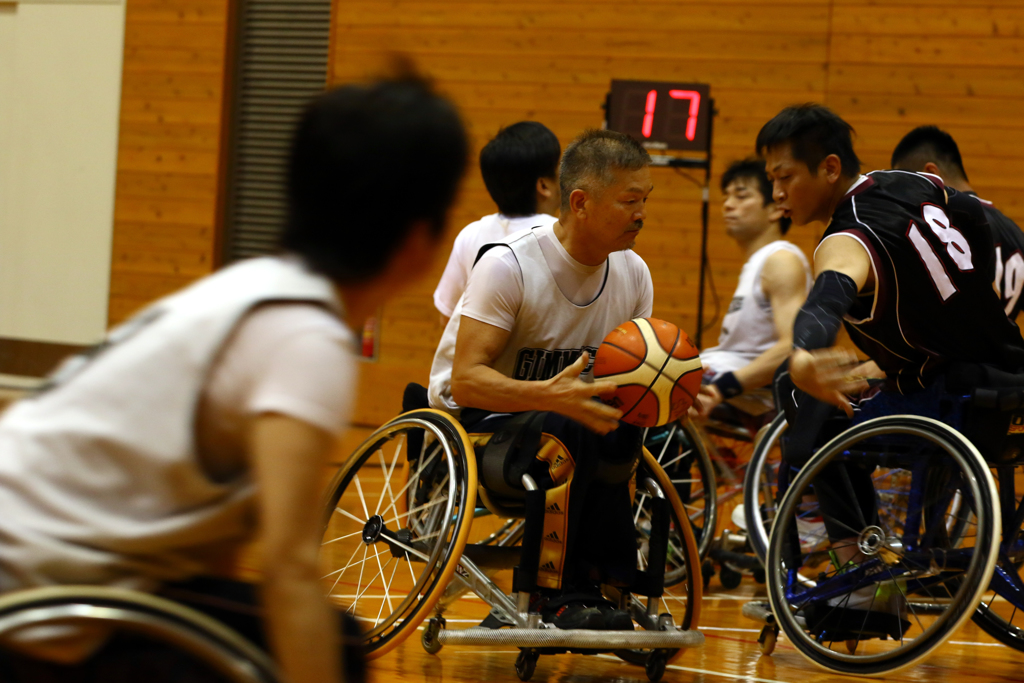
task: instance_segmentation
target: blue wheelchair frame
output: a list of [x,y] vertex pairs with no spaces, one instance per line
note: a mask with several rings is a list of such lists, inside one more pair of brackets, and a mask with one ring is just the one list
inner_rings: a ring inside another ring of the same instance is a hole
[[[976,507],[965,486],[957,487],[952,480],[937,498],[926,501],[929,472],[935,468],[926,458],[928,448],[898,453],[901,439],[890,436],[872,437],[858,443],[859,448],[846,450],[834,461],[871,462],[878,466],[907,470],[911,477],[906,508],[907,514],[900,565],[894,568],[878,557],[865,561],[855,569],[819,577],[812,587],[800,574],[797,562],[787,562],[785,596],[790,605],[798,611],[814,603],[821,603],[873,584],[879,573],[887,571],[889,580],[917,572],[915,566],[925,570],[922,576],[907,576],[905,593],[925,592],[943,584],[953,575],[966,570],[974,555],[974,548],[936,548],[935,542],[940,529],[946,529],[943,520],[954,497],[960,495],[963,514]],[[1024,539],[1020,536],[1024,521],[1024,501],[1018,503],[1014,471],[1018,463],[995,464],[984,454],[998,474],[1000,512],[1002,529],[997,562],[989,588],[1019,610],[1024,611],[1024,584],[1018,570],[1024,559]],[[870,419],[889,415],[906,414],[936,419],[962,432],[966,410],[972,400],[972,396],[947,393],[939,384],[930,390],[909,396],[880,393],[860,406],[850,425],[854,427]],[[778,486],[780,501],[785,493],[796,470],[790,467],[780,467]],[[791,558],[793,549],[800,549],[800,541],[794,524],[787,538]],[[930,511],[931,517],[924,526],[926,536],[921,536],[922,521]],[[878,443],[878,450],[859,447]],[[826,636],[823,631],[817,635],[820,642]]]

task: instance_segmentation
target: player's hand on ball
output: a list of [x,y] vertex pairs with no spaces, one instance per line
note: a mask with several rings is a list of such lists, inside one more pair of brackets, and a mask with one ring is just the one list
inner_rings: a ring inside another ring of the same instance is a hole
[[795,386],[815,398],[843,409],[849,417],[853,417],[853,410],[847,397],[858,394],[868,387],[867,378],[857,372],[859,361],[854,353],[846,349],[834,347],[812,351],[800,349],[795,350],[790,359],[790,374]]
[[700,387],[696,400],[690,410],[689,416],[692,418],[703,419],[707,419],[711,411],[721,403],[725,399],[716,386],[712,384],[708,384]]
[[589,363],[589,355],[585,350],[577,361],[549,380],[550,410],[566,416],[580,423],[598,434],[607,434],[618,427],[622,412],[615,408],[594,400],[593,397],[614,392],[618,388],[614,382],[606,380],[598,380],[590,384],[578,379]]

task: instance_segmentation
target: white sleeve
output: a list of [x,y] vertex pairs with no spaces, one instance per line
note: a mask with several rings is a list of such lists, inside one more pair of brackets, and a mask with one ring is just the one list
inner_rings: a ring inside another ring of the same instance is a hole
[[487,251],[472,269],[463,300],[462,316],[472,318],[495,326],[510,332],[513,329],[517,315],[522,305],[524,294],[523,276],[519,263],[511,249],[503,246],[496,246]]
[[647,318],[652,316],[653,312],[653,283],[650,271],[645,261],[633,252],[628,252],[633,258],[636,275],[638,296],[636,305],[633,315],[634,318]]
[[450,318],[459,299],[465,290],[468,277],[472,264],[467,267],[465,254],[467,242],[467,232],[471,226],[467,226],[457,236],[447,263],[433,296],[435,306],[440,313],[446,317]]
[[306,422],[334,434],[340,434],[348,424],[357,386],[358,362],[353,353],[354,337],[341,321],[318,305],[267,305],[252,313],[240,326],[224,357],[227,364],[224,380],[238,388],[218,394],[233,397],[239,404],[236,409],[247,415],[278,413]]

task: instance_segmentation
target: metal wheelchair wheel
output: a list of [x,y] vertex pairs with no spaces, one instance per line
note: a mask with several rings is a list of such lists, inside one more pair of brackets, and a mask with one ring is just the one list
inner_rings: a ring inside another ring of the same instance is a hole
[[998,562],[989,589],[984,595],[972,620],[983,630],[998,641],[1019,651],[1024,651],[1024,540],[1020,520],[1021,511],[1024,500],[1024,468],[1008,465],[995,468],[996,479],[998,483],[1002,513],[1003,531]]
[[[714,539],[717,517],[717,485],[713,465],[701,432],[689,419],[656,428],[647,428],[644,433],[644,444],[672,481],[672,487],[680,500],[691,525],[701,560],[705,557]],[[673,585],[682,577],[679,568],[669,566],[666,571],[666,585]]]
[[[747,470],[744,485],[744,510],[749,543],[763,565],[766,560],[769,534],[777,512],[779,493],[779,469],[782,464],[781,440],[788,426],[784,414],[780,413],[757,439],[753,455]],[[961,536],[966,518],[955,513],[960,500],[955,500],[948,521],[950,537],[956,539]],[[820,542],[827,540],[822,533],[805,524],[805,542],[813,536]],[[814,508],[804,503],[805,519],[815,516]],[[880,488],[881,495],[885,496],[884,488]]]
[[[666,582],[658,613],[653,619],[655,628],[696,629],[699,621],[702,596],[702,581],[696,540],[691,526],[680,521],[686,518],[686,509],[673,486],[671,477],[657,462],[655,457],[645,447],[642,464],[638,469],[638,481],[650,475],[661,489],[670,507],[671,527],[667,552]],[[646,667],[649,662],[664,659],[665,663],[672,661],[682,653],[682,649],[662,650],[618,650],[614,653],[627,662]],[[635,521],[639,530],[645,525],[641,517],[645,511],[650,515],[649,495],[638,486],[634,507]],[[648,548],[645,544],[645,536],[641,533],[638,537],[637,567],[642,570],[647,568]],[[629,595],[629,606],[634,613],[646,611],[646,607],[636,595]],[[669,567],[676,571],[676,583],[670,587],[667,580]],[[618,599],[620,595],[607,595],[611,599]]]
[[92,633],[118,630],[143,635],[179,648],[234,683],[273,683],[278,680],[276,666],[267,654],[224,624],[191,608],[154,595],[110,587],[90,586],[61,586],[21,590],[0,597],[0,639],[6,639],[26,630],[50,627],[88,627]]
[[[845,431],[825,445],[797,474],[782,500],[770,537],[767,562],[767,589],[772,612],[791,643],[803,656],[826,670],[855,675],[883,675],[920,662],[971,616],[988,584],[997,558],[1000,533],[999,502],[989,468],[973,445],[949,426],[928,418],[903,415],[873,419]],[[845,505],[844,519],[828,518],[835,535],[848,534],[845,538],[828,540],[824,547],[802,545],[798,523],[806,500],[826,497],[839,508]],[[860,489],[861,504],[854,503],[856,481],[867,481],[873,490]],[[819,476],[829,466],[829,481]],[[958,537],[951,537],[950,529],[960,529]],[[951,522],[951,516],[963,518],[963,523]],[[868,495],[875,510],[866,509]]]
[[321,553],[322,579],[329,597],[356,615],[363,624],[367,658],[379,657],[398,645],[415,630],[441,596],[454,573],[468,538],[475,507],[477,482],[475,458],[466,433],[456,419],[436,410],[415,410],[399,416],[373,433],[352,455],[330,483],[325,501]]
[[776,514],[778,477],[778,470],[781,463],[780,439],[787,427],[784,413],[779,413],[767,427],[757,440],[745,474],[743,490],[744,508],[744,516],[746,521],[748,542],[763,565],[766,559],[769,533]]

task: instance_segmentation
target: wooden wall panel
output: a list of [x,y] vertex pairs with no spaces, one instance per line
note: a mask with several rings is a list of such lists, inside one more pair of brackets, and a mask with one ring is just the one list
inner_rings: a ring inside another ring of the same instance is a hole
[[880,3],[866,11],[862,3],[837,0],[833,13],[827,102],[858,130],[858,148],[866,167],[887,167],[893,147],[906,132],[921,124],[936,124],[951,133],[959,144],[969,178],[980,195],[990,199],[1009,216],[1024,225],[1024,207],[1019,199],[1024,193],[1024,122],[1020,115],[1024,102],[1024,9],[1019,2],[941,2],[924,4],[911,0]]
[[229,0],[127,0],[125,46],[109,315],[110,324],[117,323],[145,304],[212,271],[216,260],[220,166]]
[[[461,108],[472,138],[473,154],[503,125],[527,118],[545,122],[566,145],[582,128],[601,125],[604,96],[611,78],[709,82],[717,104],[709,249],[712,273],[722,309],[727,305],[743,259],[723,233],[717,180],[728,161],[753,154],[753,140],[762,124],[785,105],[809,101],[827,102],[857,128],[857,148],[867,169],[886,167],[894,144],[912,127],[930,122],[944,127],[958,139],[970,177],[979,193],[1024,224],[1024,11],[1019,0],[785,0],[774,5],[744,0],[600,0],[547,3],[523,0],[336,0],[328,78],[335,84],[361,80],[380,72],[391,52],[407,52]],[[230,0],[127,0],[127,24],[110,317],[114,323],[141,305],[210,271],[215,260],[225,49]],[[656,169],[647,225],[637,245],[655,277],[655,314],[694,332],[700,228],[700,189],[670,169]],[[446,248],[428,277],[383,310],[381,360],[364,365],[356,422],[373,427],[397,412],[402,388],[409,381],[425,382],[439,330],[430,297],[447,255]],[[461,226],[495,210],[474,163],[450,216],[449,243]],[[822,226],[793,229],[789,236],[810,254]],[[706,345],[717,337],[717,324],[705,332]],[[715,312],[709,295],[706,314]]]
[[[379,69],[385,51],[406,51],[461,108],[471,133],[474,153],[502,126],[528,118],[546,123],[566,145],[583,128],[601,126],[602,106],[611,78],[710,82],[718,110],[709,248],[713,256],[712,270],[723,313],[736,283],[743,257],[723,234],[716,180],[728,161],[753,154],[753,137],[764,121],[788,103],[825,99],[829,4],[825,0],[766,5],[762,3],[633,2],[487,3],[486,2],[374,1],[336,3],[330,70],[332,83],[361,80]],[[700,188],[669,169],[653,170],[655,188],[637,250],[650,265],[655,284],[655,314],[694,332],[700,231]],[[402,386],[409,381],[425,382],[439,332],[431,297],[447,248],[427,279],[384,309],[380,362],[365,365],[356,421],[365,424],[379,423],[398,411]],[[463,225],[495,210],[474,164],[452,213],[449,241]],[[794,238],[807,249],[817,240],[816,230],[804,229]],[[717,325],[705,332],[706,345],[717,337]],[[709,295],[706,316],[715,312]]]

